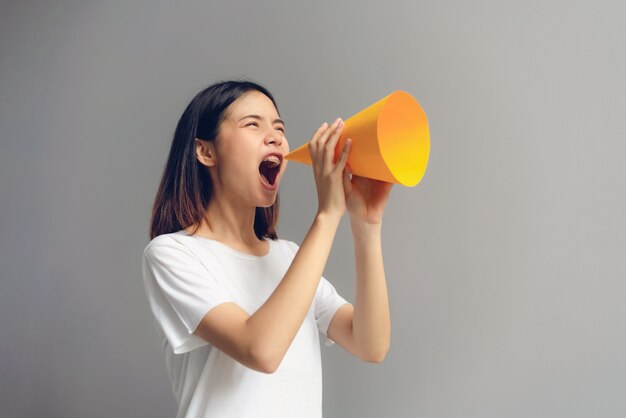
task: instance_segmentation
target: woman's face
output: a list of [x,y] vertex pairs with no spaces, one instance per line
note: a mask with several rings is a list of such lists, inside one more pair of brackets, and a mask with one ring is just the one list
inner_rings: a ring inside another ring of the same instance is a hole
[[220,126],[218,136],[212,147],[214,154],[213,165],[210,165],[216,193],[239,202],[247,202],[250,206],[261,207],[268,207],[274,204],[278,190],[279,183],[288,163],[283,157],[290,151],[285,134],[285,128],[272,101],[262,93],[254,90],[242,95],[227,108]]

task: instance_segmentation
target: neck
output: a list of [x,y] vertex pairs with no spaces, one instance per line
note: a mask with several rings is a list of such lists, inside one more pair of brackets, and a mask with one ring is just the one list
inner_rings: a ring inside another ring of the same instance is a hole
[[224,242],[242,244],[247,246],[251,246],[260,243],[254,231],[254,223],[256,207],[247,205],[243,202],[240,202],[236,199],[228,199],[223,197],[223,194],[215,194],[212,198],[207,209],[207,214],[213,228],[209,228],[203,221],[197,232],[198,235],[203,235]]

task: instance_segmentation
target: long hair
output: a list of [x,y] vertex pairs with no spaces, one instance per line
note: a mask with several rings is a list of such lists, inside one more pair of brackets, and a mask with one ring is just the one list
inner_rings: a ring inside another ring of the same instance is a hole
[[[183,113],[177,125],[162,177],[153,206],[149,232],[150,240],[160,235],[175,232],[193,225],[195,234],[203,219],[212,228],[206,213],[213,191],[213,186],[208,170],[196,159],[195,138],[211,141],[216,140],[226,110],[231,103],[248,91],[256,90],[267,96],[273,103],[278,113],[278,107],[271,93],[261,85],[247,80],[219,81],[199,92],[192,100]],[[279,194],[271,207],[256,207],[254,223],[255,234],[260,239],[266,238],[277,239],[276,228],[279,211]]]

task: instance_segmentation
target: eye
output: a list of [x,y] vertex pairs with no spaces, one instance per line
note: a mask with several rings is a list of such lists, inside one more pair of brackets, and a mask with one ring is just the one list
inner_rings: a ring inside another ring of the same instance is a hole
[[251,122],[247,124],[244,126],[248,126],[253,125],[258,127],[258,123],[256,122]]
[[285,131],[285,129],[281,126],[280,126],[276,128],[278,129],[277,130],[281,131],[284,135]]

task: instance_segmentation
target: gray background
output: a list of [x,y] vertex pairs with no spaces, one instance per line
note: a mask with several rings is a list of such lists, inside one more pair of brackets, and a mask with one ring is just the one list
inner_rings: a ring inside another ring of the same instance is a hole
[[[432,156],[425,176],[417,188],[394,187],[384,219],[383,242],[392,313],[392,347],[384,364],[364,364],[337,347],[323,349],[325,417],[626,417],[626,239],[625,6],[622,1],[419,2],[264,2],[241,4],[236,2],[22,1],[2,4],[0,19],[0,417],[173,417],[175,406],[141,282],[140,259],[147,240],[149,214],[177,120],[194,93],[220,79],[248,77],[267,86],[277,98],[292,149],[306,142],[317,126],[338,116],[347,117],[399,88],[416,96],[429,116]],[[311,167],[291,162],[281,187],[282,210],[279,234],[301,243],[317,207]],[[343,220],[324,274],[348,300],[354,298],[354,269],[349,224]]]

